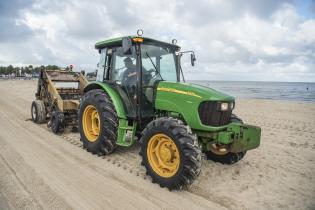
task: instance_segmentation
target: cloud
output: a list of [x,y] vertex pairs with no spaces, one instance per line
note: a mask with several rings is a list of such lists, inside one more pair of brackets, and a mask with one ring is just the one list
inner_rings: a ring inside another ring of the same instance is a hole
[[1,27],[0,36],[0,43],[7,42],[18,42],[26,40],[32,35],[32,31],[27,27],[19,22],[16,18],[20,16],[20,11],[27,7],[28,5],[32,3],[32,1],[28,0],[23,1],[19,0],[13,0],[11,1],[0,1],[0,29]]
[[[78,69],[93,70],[98,62],[98,55],[94,47],[95,42],[111,37],[135,34],[138,28],[142,28],[146,36],[165,41],[169,41],[176,38],[183,49],[192,49],[196,51],[197,59],[197,65],[193,70],[189,65],[189,59],[183,60],[187,79],[259,80],[302,81],[315,81],[315,19],[305,17],[298,9],[297,1],[268,0],[264,1],[252,0],[231,1],[225,0],[202,0],[197,3],[193,1],[161,0],[148,1],[134,0],[81,1],[69,0],[62,1],[52,0],[13,0],[15,1],[0,1],[0,27],[7,30],[0,30],[0,65],[17,64],[55,64],[63,66],[74,63]],[[310,12],[314,4],[309,4]]]

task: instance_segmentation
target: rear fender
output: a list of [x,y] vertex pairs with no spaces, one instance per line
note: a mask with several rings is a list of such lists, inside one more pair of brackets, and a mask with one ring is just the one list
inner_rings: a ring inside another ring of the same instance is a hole
[[120,119],[126,119],[126,114],[124,108],[123,103],[119,95],[116,90],[113,89],[109,84],[98,82],[90,82],[84,89],[84,93],[94,89],[103,89],[110,97],[115,107],[117,114]]
[[130,123],[133,125],[128,125],[130,124],[127,119],[122,100],[116,90],[111,87],[111,85],[105,83],[97,82],[90,82],[84,89],[84,93],[94,89],[103,89],[110,97],[114,105],[119,119],[118,134],[116,142],[117,145],[123,146],[127,147],[133,145],[135,141],[135,135],[137,124],[136,120]]

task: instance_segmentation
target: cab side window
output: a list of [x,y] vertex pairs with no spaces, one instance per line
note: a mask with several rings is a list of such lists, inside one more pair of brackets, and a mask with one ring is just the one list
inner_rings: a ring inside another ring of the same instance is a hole
[[106,56],[107,48],[105,48],[101,50],[99,63],[98,64],[96,80],[97,81],[103,82],[105,76],[107,72],[106,71],[107,69],[105,63],[106,65]]

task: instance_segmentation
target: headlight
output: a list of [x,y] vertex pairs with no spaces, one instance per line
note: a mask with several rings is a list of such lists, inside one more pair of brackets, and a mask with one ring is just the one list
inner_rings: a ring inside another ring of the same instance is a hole
[[233,110],[235,105],[235,103],[233,102],[221,102],[220,104],[219,102],[219,107],[218,107],[220,111],[224,111]]
[[221,111],[227,111],[229,108],[229,103],[223,102],[225,103],[221,103]]

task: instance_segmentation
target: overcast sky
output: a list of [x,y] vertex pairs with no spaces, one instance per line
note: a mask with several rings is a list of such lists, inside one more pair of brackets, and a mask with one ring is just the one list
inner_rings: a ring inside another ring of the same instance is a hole
[[95,42],[112,37],[128,35],[135,35],[138,28],[143,29],[144,35],[169,42],[175,37],[183,50],[195,50],[198,62],[194,68],[185,65],[184,70],[187,79],[210,80],[296,81],[315,81],[315,0],[291,0],[287,1],[271,0],[203,0],[199,1],[195,0],[96,0],[92,1],[66,0],[0,0],[0,65],[47,64],[53,64],[63,66],[74,64],[76,70],[84,69],[91,70],[95,69],[99,56],[94,47]]

